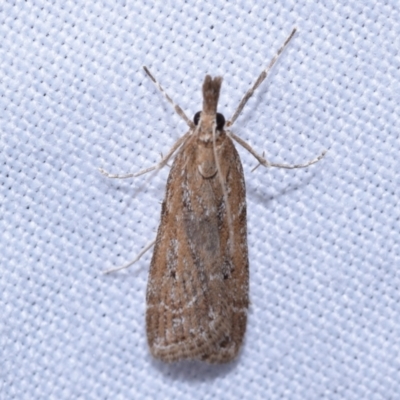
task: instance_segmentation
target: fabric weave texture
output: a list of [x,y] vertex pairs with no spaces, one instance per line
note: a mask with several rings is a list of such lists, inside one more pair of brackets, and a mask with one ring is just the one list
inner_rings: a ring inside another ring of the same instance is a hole
[[[82,1],[9,0],[0,4],[0,231],[0,294],[1,399],[347,399],[400,399],[400,211],[399,204],[400,104],[399,9],[396,0],[359,2],[305,1],[159,2],[124,0]],[[130,261],[155,237],[169,168],[131,180],[108,180],[97,171],[99,166],[113,173],[134,172],[155,164],[188,129],[141,69],[145,64],[173,99],[191,118],[201,107],[201,87],[205,74],[224,76],[218,111],[229,119],[244,94],[295,26],[299,31],[231,129],[271,162],[303,163],[328,149],[327,156],[316,165],[300,170],[254,168],[258,161],[237,145],[244,169],[247,193],[251,301],[245,343],[236,362],[220,366],[191,362],[166,365],[152,359],[147,348],[144,317],[146,284],[151,251],[127,271],[105,276],[101,271]]]

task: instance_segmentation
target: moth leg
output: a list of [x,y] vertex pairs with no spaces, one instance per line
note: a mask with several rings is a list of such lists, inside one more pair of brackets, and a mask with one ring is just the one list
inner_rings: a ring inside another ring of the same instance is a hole
[[194,129],[195,125],[194,124],[186,115],[179,105],[175,104],[173,101],[154,77],[145,65],[143,68],[146,73],[153,82],[159,91],[163,94],[166,99],[173,107],[176,113],[186,122],[190,129]]
[[190,134],[188,131],[187,133],[177,140],[173,146],[164,158],[157,164],[147,168],[135,173],[130,173],[121,175],[119,174],[112,174],[108,172],[101,168],[98,168],[99,172],[109,178],[118,179],[123,179],[141,176],[142,175],[155,170],[158,170],[164,167],[177,149],[183,144]]
[[260,84],[264,81],[268,74],[271,69],[276,62],[280,55],[288,44],[296,32],[296,28],[294,28],[289,36],[273,58],[265,70],[263,70],[254,84],[247,92],[242,99],[233,115],[230,120],[226,124],[227,128],[228,127],[232,126],[235,121],[238,117],[242,111],[247,102],[251,97]]
[[153,241],[146,245],[144,249],[139,253],[135,259],[128,263],[120,267],[118,267],[103,271],[104,274],[107,274],[115,272],[128,268],[139,260],[154,244],[155,244],[156,240],[155,238]]
[[[161,151],[160,153],[161,159],[165,158],[164,157],[163,153]],[[165,165],[169,167],[170,169],[171,167],[171,165],[167,163]]]
[[[261,166],[263,164],[258,163],[251,171],[252,172],[254,172],[257,168]],[[265,156],[265,152],[263,151],[262,157],[264,158]]]
[[324,150],[320,155],[313,159],[303,164],[295,164],[293,165],[276,163],[272,163],[268,161],[263,157],[256,153],[254,149],[246,142],[242,139],[233,133],[232,132],[228,132],[230,136],[249,152],[257,159],[259,163],[265,167],[275,167],[280,168],[291,169],[304,168],[316,163],[324,157],[327,151],[328,150]]

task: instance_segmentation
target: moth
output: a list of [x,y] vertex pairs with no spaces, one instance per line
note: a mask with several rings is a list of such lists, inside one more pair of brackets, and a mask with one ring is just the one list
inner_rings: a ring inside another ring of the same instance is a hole
[[276,55],[244,97],[230,120],[226,122],[224,116],[217,111],[222,81],[221,77],[206,76],[202,87],[203,101],[202,111],[196,112],[193,121],[189,120],[181,108],[173,102],[146,67],[143,69],[188,125],[189,130],[172,148],[159,164],[134,174],[113,175],[101,170],[106,176],[113,178],[125,178],[138,176],[144,173],[162,168],[177,151],[167,181],[165,198],[162,204],[161,219],[156,239],[132,262],[125,266],[105,272],[115,271],[129,266],[155,243],[147,288],[146,332],[151,355],[165,362],[193,359],[214,363],[225,363],[234,359],[240,350],[246,329],[249,300],[249,269],[247,235],[245,181],[241,161],[233,141],[237,142],[247,150],[265,167],[298,168],[306,167],[319,161],[325,153],[304,164],[290,165],[271,163],[258,154],[245,142],[228,129],[232,125],[255,90],[263,81],[274,64],[295,33],[295,28]]

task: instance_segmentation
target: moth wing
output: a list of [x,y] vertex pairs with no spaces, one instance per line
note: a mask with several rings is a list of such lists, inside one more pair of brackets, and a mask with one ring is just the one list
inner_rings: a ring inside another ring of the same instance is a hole
[[[245,332],[248,303],[248,269],[245,190],[242,168],[239,157],[229,137],[225,138],[224,144],[218,151],[222,166],[222,174],[228,189],[228,200],[231,215],[229,219],[219,175],[206,179],[199,173],[196,157],[197,146],[193,139],[187,141],[175,159],[168,179],[166,197],[162,207],[161,220],[151,265],[147,293],[147,307],[146,318],[148,341],[153,356],[165,361],[174,361],[182,359],[201,359],[211,362],[226,362],[235,357],[239,349]],[[234,238],[229,237],[229,226],[233,226]],[[233,240],[233,246],[229,246],[229,240]]]
[[[247,314],[249,303],[249,271],[247,237],[246,202],[245,180],[239,155],[231,139],[228,136],[219,152],[219,158],[227,192],[231,218],[229,219],[226,212],[221,220],[220,235],[222,244],[221,248],[223,256],[222,268],[223,280],[223,294],[229,307],[229,312],[226,316],[227,329],[223,340],[215,344],[212,351],[207,354],[203,359],[209,362],[215,363],[228,362],[235,358],[241,346],[245,333],[247,321]],[[220,179],[214,179],[213,184],[216,192],[221,186]],[[233,232],[233,238],[230,237],[230,231]],[[231,240],[233,245],[229,246]]]

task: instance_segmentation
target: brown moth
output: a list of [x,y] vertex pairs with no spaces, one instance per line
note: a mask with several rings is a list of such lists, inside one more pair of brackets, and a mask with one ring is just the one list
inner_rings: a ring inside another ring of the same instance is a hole
[[171,168],[166,187],[166,195],[162,205],[161,218],[156,240],[149,244],[134,261],[124,266],[106,272],[116,271],[130,266],[155,243],[155,247],[151,263],[147,291],[146,329],[148,342],[151,353],[155,358],[168,362],[190,359],[196,359],[213,363],[227,363],[237,356],[245,335],[249,297],[249,271],[247,237],[245,182],[241,162],[232,138],[244,147],[265,167],[272,166],[291,169],[306,167],[319,161],[325,153],[304,164],[290,165],[271,163],[255,152],[249,145],[226,128],[232,125],[255,90],[263,81],[283,50],[295,33],[295,28],[276,55],[244,97],[230,120],[225,125],[225,118],[217,110],[222,81],[221,77],[206,76],[203,85],[203,109],[195,115],[193,122],[189,120],[181,108],[173,102],[145,66],[144,70],[189,126],[189,131],[179,140],[159,164],[134,174],[112,175],[100,170],[105,175],[112,178],[123,178],[134,177],[165,166],[174,153],[179,149]]
[[[220,363],[232,360],[236,355],[241,345],[246,327],[249,282],[246,215],[245,183],[240,159],[231,139],[223,129],[224,117],[216,112],[222,79],[218,77],[214,79],[207,75],[203,85],[203,110],[195,119],[197,125],[194,131],[182,146],[172,165],[167,184],[166,196],[162,206],[161,219],[150,269],[147,291],[147,305],[146,318],[148,342],[153,356],[165,361],[174,361],[191,358]],[[228,193],[225,199],[223,185]]]

